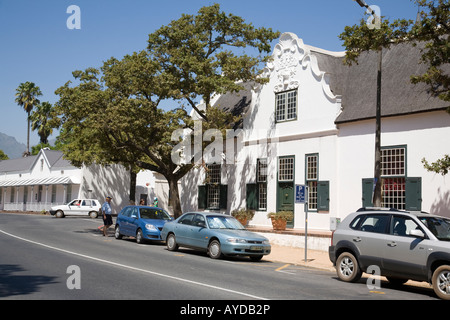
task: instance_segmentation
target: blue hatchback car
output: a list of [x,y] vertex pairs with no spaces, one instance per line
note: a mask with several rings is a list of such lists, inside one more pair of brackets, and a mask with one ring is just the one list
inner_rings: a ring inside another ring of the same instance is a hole
[[120,240],[124,236],[130,236],[136,238],[137,243],[142,243],[148,240],[162,240],[160,234],[163,227],[166,222],[172,220],[169,214],[164,210],[158,207],[140,206],[132,205],[123,208],[117,217],[115,228],[115,238]]

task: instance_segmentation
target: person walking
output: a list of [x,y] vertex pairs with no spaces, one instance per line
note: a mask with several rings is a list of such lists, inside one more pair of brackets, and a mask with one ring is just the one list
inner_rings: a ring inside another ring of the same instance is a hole
[[112,197],[108,196],[107,196],[105,201],[102,206],[102,212],[104,225],[103,230],[103,236],[106,236],[107,234],[107,230],[113,223],[111,214],[112,214],[111,204]]

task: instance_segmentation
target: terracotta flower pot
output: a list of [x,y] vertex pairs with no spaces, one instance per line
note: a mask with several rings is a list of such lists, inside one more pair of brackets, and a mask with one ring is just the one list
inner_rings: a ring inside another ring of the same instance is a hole
[[286,230],[287,221],[284,219],[276,219],[272,217],[271,219],[274,231],[275,230]]
[[238,221],[244,226],[246,226],[248,221],[248,219],[246,218],[237,218]]

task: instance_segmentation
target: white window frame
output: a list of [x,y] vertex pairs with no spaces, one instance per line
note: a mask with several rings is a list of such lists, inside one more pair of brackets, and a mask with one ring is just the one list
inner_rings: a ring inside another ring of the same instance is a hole
[[207,186],[208,184],[207,193],[207,208],[212,209],[218,209],[220,206],[220,195],[221,173],[221,164],[207,164]]
[[289,156],[285,157],[279,157],[278,162],[278,181],[281,182],[290,182],[294,181],[294,170],[295,160],[294,156]]
[[317,182],[318,184],[319,158],[319,154],[307,154],[306,157],[306,183],[308,187],[308,209],[313,211],[317,210],[318,197]]
[[298,89],[286,91],[284,92],[276,93],[275,98],[275,110],[276,122],[282,122],[289,121],[297,119],[298,94]]
[[262,211],[267,210],[267,167],[268,169],[267,159],[258,159],[257,162],[257,180],[256,178],[258,190],[257,196],[258,194],[258,209]]

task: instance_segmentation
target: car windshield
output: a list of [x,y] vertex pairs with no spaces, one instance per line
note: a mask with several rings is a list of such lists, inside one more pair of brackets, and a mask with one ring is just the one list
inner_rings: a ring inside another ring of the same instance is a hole
[[168,213],[161,209],[151,208],[140,208],[140,215],[142,219],[154,219],[165,220],[169,220],[171,219]]
[[227,229],[244,230],[245,228],[234,218],[230,216],[207,216],[207,222],[209,226],[210,229]]
[[450,220],[448,219],[443,218],[439,217],[420,217],[421,222],[425,224],[430,231],[440,240],[445,241],[450,241]]

